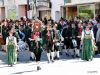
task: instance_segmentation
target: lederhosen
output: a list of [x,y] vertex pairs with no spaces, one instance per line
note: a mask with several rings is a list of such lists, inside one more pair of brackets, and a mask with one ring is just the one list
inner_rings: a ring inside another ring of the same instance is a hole
[[[36,59],[36,61],[40,61],[41,56],[42,52],[42,40],[40,40],[37,42],[34,40],[32,40],[31,43],[31,48],[35,55]],[[38,44],[38,45],[37,46],[37,44]]]
[[[47,46],[46,44],[47,53],[53,52],[53,48],[52,50],[53,46],[53,37],[54,33],[53,30],[49,30],[48,32],[47,30],[46,42]],[[48,34],[49,34],[49,35],[48,36]]]
[[31,38],[31,34],[32,32],[31,27],[27,26],[25,28],[25,40],[27,43],[29,47],[29,51],[31,51],[32,53],[31,46],[31,41],[28,39]]
[[54,38],[54,51],[58,51],[59,50],[60,42],[60,34],[59,30],[55,30],[57,31],[54,31],[54,35],[55,33]]
[[43,48],[46,49],[46,40],[47,34],[46,36],[47,31],[46,28],[42,28],[41,31],[41,36],[43,40]]
[[[70,40],[72,41],[71,44],[71,48],[74,49],[72,48],[77,48],[77,42],[78,30],[77,28],[72,28],[71,35],[72,39]],[[73,40],[76,42],[74,46]]]
[[[71,35],[71,31],[70,27],[68,28],[64,28],[62,32],[62,36],[64,39],[64,45],[66,45],[66,49],[70,48],[71,44],[71,38],[70,40]],[[67,38],[66,39],[66,37],[67,37]]]

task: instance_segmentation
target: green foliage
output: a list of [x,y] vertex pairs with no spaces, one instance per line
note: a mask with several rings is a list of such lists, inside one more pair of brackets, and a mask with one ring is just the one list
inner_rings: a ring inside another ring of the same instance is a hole
[[10,10],[8,10],[8,19],[16,19],[16,10],[14,9]]
[[79,16],[83,17],[87,17],[92,18],[94,17],[94,9],[93,9],[86,7],[79,7]]

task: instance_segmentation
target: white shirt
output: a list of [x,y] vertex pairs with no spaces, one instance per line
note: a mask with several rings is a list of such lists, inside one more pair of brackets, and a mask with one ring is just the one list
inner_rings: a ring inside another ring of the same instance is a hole
[[[12,36],[13,39],[14,37],[14,41],[16,48],[17,46],[17,41],[16,37]],[[8,45],[9,39],[7,38],[12,38],[10,36],[6,38],[6,47]]]
[[[92,37],[92,40],[95,40],[94,35],[92,30],[86,31],[85,29],[86,34],[89,34],[90,33]],[[85,34],[83,30],[82,33],[81,40],[85,39],[84,38],[84,34]]]

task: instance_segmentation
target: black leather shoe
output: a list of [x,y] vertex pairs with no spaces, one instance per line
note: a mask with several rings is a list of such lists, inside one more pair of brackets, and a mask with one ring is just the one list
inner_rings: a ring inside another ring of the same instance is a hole
[[10,67],[14,66],[12,65],[11,63]]
[[59,60],[59,58],[56,59]]
[[37,66],[37,71],[41,70],[41,67],[39,66]]
[[54,60],[51,60],[52,63],[54,63]]
[[59,52],[60,55],[62,55],[62,52]]
[[66,53],[66,56],[68,56],[70,55]]
[[30,56],[30,60],[32,61],[36,60],[34,59],[31,57]]

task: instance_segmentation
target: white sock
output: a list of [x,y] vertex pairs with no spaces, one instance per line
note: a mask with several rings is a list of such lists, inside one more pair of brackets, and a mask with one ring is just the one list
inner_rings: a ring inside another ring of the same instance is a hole
[[76,49],[75,53],[79,56],[79,51],[80,50]]
[[57,53],[55,50],[54,54],[54,58],[57,54]]
[[64,46],[65,50],[66,53],[69,54],[69,49],[66,49],[66,46]]
[[53,61],[54,59],[54,52],[51,52],[51,55]]
[[59,51],[55,52],[57,53],[57,58],[59,58]]
[[49,62],[50,62],[50,53],[47,53],[47,57]]
[[37,66],[40,66],[40,62],[37,62]]
[[74,49],[70,49],[70,55],[74,55]]
[[66,46],[64,46],[65,52],[66,50]]
[[70,54],[71,49],[67,49],[67,54]]
[[34,53],[32,51],[31,54],[32,59],[36,58],[35,57]]

